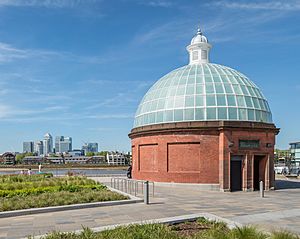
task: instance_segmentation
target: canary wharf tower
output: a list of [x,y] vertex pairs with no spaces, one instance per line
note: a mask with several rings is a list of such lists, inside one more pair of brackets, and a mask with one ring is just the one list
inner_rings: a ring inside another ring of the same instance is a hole
[[274,175],[273,164],[275,137],[279,131],[273,123],[271,113],[268,102],[258,87],[248,77],[236,70],[219,64],[210,63],[209,53],[212,47],[208,40],[199,29],[187,47],[189,55],[189,64],[174,70],[159,79],[147,92],[140,103],[135,116],[134,126],[129,135],[132,143],[133,167],[132,176],[136,179],[150,180],[156,182],[195,183],[206,188],[217,189],[223,191],[234,191],[238,190],[251,191],[259,189],[259,182],[263,181],[266,190],[272,189],[274,185]]

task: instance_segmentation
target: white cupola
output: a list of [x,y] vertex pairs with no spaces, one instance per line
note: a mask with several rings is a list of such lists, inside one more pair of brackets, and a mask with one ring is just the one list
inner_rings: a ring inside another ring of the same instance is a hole
[[209,61],[209,52],[211,47],[212,47],[208,42],[207,38],[203,35],[200,29],[198,29],[196,35],[192,38],[191,43],[188,47],[187,45],[187,50],[189,53],[189,64],[195,64],[208,63]]

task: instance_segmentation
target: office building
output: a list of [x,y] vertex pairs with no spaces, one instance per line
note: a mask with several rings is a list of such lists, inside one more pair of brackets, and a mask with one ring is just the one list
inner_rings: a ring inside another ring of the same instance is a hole
[[23,153],[33,153],[34,151],[34,142],[30,141],[26,142],[23,142]]
[[288,144],[290,145],[290,151],[292,158],[291,156],[292,160],[292,163],[296,164],[294,165],[296,166],[300,166],[300,142],[296,142]]
[[46,156],[52,153],[53,153],[53,139],[50,133],[46,133],[44,136],[43,144],[44,150],[44,155]]
[[89,153],[97,153],[98,151],[98,143],[85,143],[82,147],[83,152],[84,150],[84,154]]
[[44,148],[43,141],[36,141],[34,146],[34,150],[38,156],[40,156],[44,154]]

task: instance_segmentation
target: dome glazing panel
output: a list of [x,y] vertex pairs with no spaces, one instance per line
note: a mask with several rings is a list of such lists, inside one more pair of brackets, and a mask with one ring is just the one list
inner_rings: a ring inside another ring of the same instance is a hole
[[208,63],[194,64],[181,67],[169,73],[156,82],[145,95],[140,104],[135,115],[134,128],[147,125],[176,122],[197,121],[217,121],[221,120],[228,121],[250,121],[257,122],[272,123],[272,117],[269,106],[267,101],[257,86],[244,75],[237,71],[228,67],[216,64]]

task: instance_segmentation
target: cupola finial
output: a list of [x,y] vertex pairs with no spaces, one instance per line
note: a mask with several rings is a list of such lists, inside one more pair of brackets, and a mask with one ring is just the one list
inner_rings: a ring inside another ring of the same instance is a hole
[[211,47],[211,45],[209,44],[207,39],[203,34],[201,30],[201,29],[199,24],[198,27],[196,35],[192,38],[191,43],[187,48],[188,51],[190,55],[190,60],[189,64],[195,64],[208,63],[209,61],[209,51]]

